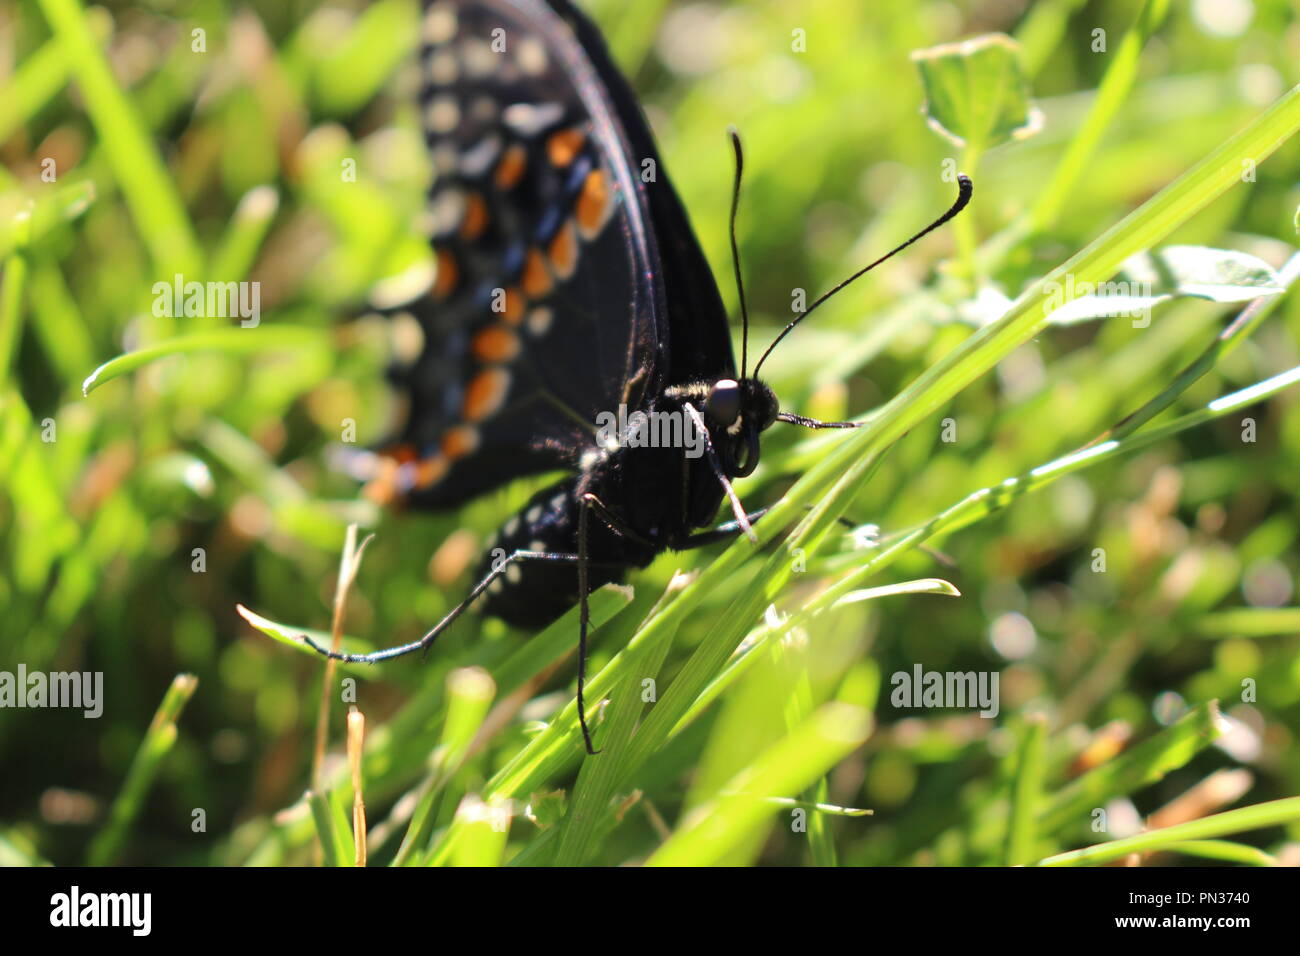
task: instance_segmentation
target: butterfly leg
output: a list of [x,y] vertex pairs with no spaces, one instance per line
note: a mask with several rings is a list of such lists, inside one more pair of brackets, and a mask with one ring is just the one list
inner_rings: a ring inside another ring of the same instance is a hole
[[[690,535],[679,545],[675,546],[673,550],[687,550],[707,546],[716,542],[729,540],[741,531],[740,522],[734,520],[723,523],[712,529]],[[769,506],[746,514],[746,519],[751,525],[755,523],[770,510]],[[841,516],[835,520],[845,528],[854,529],[860,526],[850,519]],[[811,510],[811,506],[807,506],[804,510]]]
[[516,550],[493,566],[480,582],[470,591],[469,595],[421,638],[410,643],[366,654],[356,654],[337,652],[321,646],[305,634],[301,637],[307,645],[321,655],[348,663],[375,663],[429,648],[441,633],[445,630],[499,577],[504,574],[511,562],[520,561],[580,562],[580,556],[576,554]]
[[578,654],[577,695],[577,706],[580,725],[587,753],[592,756],[599,752],[594,748],[586,717],[584,691],[586,675],[588,633],[590,614],[588,596],[589,587],[588,524],[588,516],[592,500],[596,500],[594,495],[585,493],[580,496],[578,523],[578,587],[580,607],[580,628]]
[[[735,537],[742,529],[738,520],[733,520],[721,524],[714,528],[706,531],[694,533],[689,536],[680,544],[675,546],[673,550],[688,550],[706,546],[721,541],[726,541]],[[751,525],[768,512],[771,508],[765,507],[749,513],[745,517],[747,522]]]
[[777,420],[813,429],[836,428],[840,429],[861,427],[864,423],[860,422],[825,422],[786,412],[779,412]]
[[723,470],[716,451],[709,437],[709,433],[701,414],[691,402],[683,402],[683,408],[689,416],[698,433],[703,437],[706,456],[732,507],[738,528],[743,531],[753,544],[757,544],[757,538],[752,529],[744,508],[733,487]]
[[659,550],[659,546],[631,528],[615,513],[610,509],[593,493],[587,492],[581,495],[581,499],[590,510],[594,511],[599,518],[615,533],[649,549]]

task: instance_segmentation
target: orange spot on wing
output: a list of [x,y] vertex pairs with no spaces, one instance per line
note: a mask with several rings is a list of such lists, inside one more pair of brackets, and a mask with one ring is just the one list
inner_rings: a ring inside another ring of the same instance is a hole
[[513,144],[503,154],[497,166],[494,176],[494,181],[499,190],[506,191],[512,189],[521,179],[527,164],[527,152],[521,144]]
[[[400,444],[387,447],[382,450],[381,455],[398,463],[402,464],[413,461],[418,457],[414,446],[407,444]],[[386,465],[381,465],[381,467],[386,467]]]
[[542,255],[537,248],[531,247],[526,254],[522,278],[522,284],[525,295],[532,299],[538,299],[548,294],[552,286],[552,280],[546,269]]
[[447,459],[455,460],[470,454],[477,448],[479,437],[476,429],[464,426],[457,426],[450,429],[444,434],[441,444],[442,450]]
[[578,246],[572,221],[566,221],[551,241],[549,248],[550,260],[555,274],[562,279],[567,279],[572,275],[576,268],[578,257]]
[[516,326],[522,321],[525,311],[525,300],[517,287],[512,286],[504,289],[504,301],[503,310],[499,313],[504,322],[512,326]]
[[570,165],[581,149],[585,141],[584,131],[574,128],[556,132],[548,138],[546,147],[549,160],[556,167],[563,168]]
[[366,483],[362,491],[363,496],[380,505],[386,506],[392,504],[397,498],[396,480],[399,464],[397,459],[390,457],[381,457],[377,465],[379,472],[376,476]]
[[510,374],[502,368],[490,368],[481,372],[473,378],[466,389],[462,410],[463,417],[468,421],[475,422],[483,420],[498,410],[504,401],[510,382]]
[[416,466],[415,477],[415,486],[421,488],[426,488],[441,480],[449,470],[450,464],[446,457],[438,454],[434,454],[418,462]]
[[473,353],[480,361],[500,363],[511,361],[518,354],[519,348],[518,338],[513,331],[502,325],[492,325],[483,329],[474,336],[472,347]]
[[454,291],[459,281],[459,267],[454,254],[447,248],[435,248],[436,271],[432,294],[435,299],[444,299]]
[[465,209],[459,230],[461,238],[467,241],[473,241],[480,237],[488,225],[489,215],[486,203],[481,195],[476,192],[468,196]]
[[605,222],[611,203],[611,198],[608,180],[602,170],[596,169],[587,175],[576,203],[575,214],[579,230],[584,239],[590,239],[599,233]]

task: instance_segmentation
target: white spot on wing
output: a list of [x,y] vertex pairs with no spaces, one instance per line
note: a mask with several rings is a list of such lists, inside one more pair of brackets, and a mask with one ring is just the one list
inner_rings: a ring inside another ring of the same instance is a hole
[[543,336],[549,329],[553,319],[553,313],[550,308],[542,306],[532,309],[527,317],[527,327],[530,334],[537,337]]
[[538,105],[526,103],[516,103],[509,106],[504,110],[502,117],[507,126],[525,138],[534,138],[560,121],[563,116],[563,108],[557,103],[552,102]]
[[437,52],[431,57],[428,67],[429,78],[432,83],[439,86],[448,86],[454,83],[459,73],[459,66],[455,55],[452,51],[443,49]]
[[454,37],[458,28],[457,13],[450,3],[438,3],[431,6],[425,16],[422,26],[422,37],[427,43],[434,44],[444,43]]
[[460,109],[454,97],[448,95],[435,97],[429,104],[425,112],[425,121],[428,128],[436,133],[443,134],[449,133],[454,130],[460,121]]
[[517,57],[520,68],[526,74],[530,76],[538,76],[546,70],[548,57],[544,45],[541,40],[530,35],[518,42],[517,49]]
[[445,235],[457,229],[464,218],[467,198],[461,189],[442,189],[430,198],[426,206],[423,223],[426,235],[431,237]]
[[461,155],[459,163],[460,172],[467,177],[473,179],[485,176],[495,163],[501,148],[501,138],[493,134],[486,137],[477,144],[464,151]]

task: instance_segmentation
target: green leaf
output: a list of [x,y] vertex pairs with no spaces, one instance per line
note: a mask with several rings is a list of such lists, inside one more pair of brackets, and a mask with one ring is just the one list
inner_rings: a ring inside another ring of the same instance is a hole
[[[1280,294],[1285,288],[1276,271],[1263,260],[1243,252],[1195,246],[1169,246],[1159,250],[1143,252],[1127,260],[1111,281],[1073,288],[1076,295],[1050,315],[1049,321],[1055,325],[1068,325],[1097,318],[1145,316],[1157,304],[1179,297],[1194,297],[1222,303],[1231,303]],[[1066,275],[1066,283],[1058,283],[1058,291],[1064,292],[1067,285],[1074,286],[1072,276]]]
[[1041,117],[1030,101],[1029,89],[1021,66],[1018,42],[1003,34],[989,34],[958,43],[942,45],[913,52],[912,58],[920,71],[927,98],[925,111],[930,127],[957,145],[977,152],[1033,135],[1041,127]]
[[1197,246],[1174,245],[1142,253],[1129,259],[1121,269],[1120,276],[1130,281],[1149,283],[1157,293],[1198,297],[1220,302],[1236,302],[1283,291],[1276,271],[1264,261],[1244,252]]

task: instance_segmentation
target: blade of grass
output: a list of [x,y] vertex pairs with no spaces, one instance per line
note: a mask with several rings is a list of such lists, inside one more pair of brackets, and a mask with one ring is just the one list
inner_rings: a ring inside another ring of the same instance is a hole
[[[354,582],[366,547],[374,537],[369,535],[357,546],[357,526],[351,523],[346,529],[344,546],[342,551],[333,604],[329,649],[335,653],[340,651],[343,638],[343,629],[349,593]],[[339,662],[332,658],[326,658],[322,674],[321,694],[317,716],[311,778],[315,789],[320,790],[322,786],[321,770],[328,740],[328,729],[335,673]]]
[[[788,668],[792,668],[796,675],[793,687],[785,702],[784,711],[786,734],[793,733],[813,713],[815,704],[808,663],[809,648],[806,641],[780,641],[772,646],[777,658]],[[833,867],[838,865],[831,824],[827,814],[813,813],[806,818],[810,860],[815,867]],[[803,802],[814,805],[826,804],[829,799],[829,785],[826,776],[821,776],[801,794]]]
[[731,781],[719,796],[692,811],[687,819],[647,862],[647,866],[706,866],[724,857],[746,834],[765,823],[778,808],[765,798],[804,790],[865,740],[870,729],[870,715],[862,708],[839,702],[824,705],[788,736],[774,745]]
[[[1155,417],[1234,349],[1249,337],[1284,299],[1284,295],[1262,296],[1251,301],[1215,338],[1201,355],[1188,365],[1156,396],[1084,447],[1089,447],[1109,439],[1126,437]],[[1300,252],[1290,258],[1277,275],[1278,285],[1287,290],[1300,276]]]
[[1088,115],[1074,136],[1047,185],[1043,190],[1029,216],[1030,232],[1040,232],[1051,227],[1070,198],[1076,194],[1078,182],[1088,168],[1107,128],[1127,101],[1137,75],[1141,51],[1163,22],[1168,10],[1168,0],[1145,0],[1133,23],[1113,53]]
[[961,529],[1009,505],[1024,494],[1039,490],[1063,476],[1157,443],[1187,430],[1233,413],[1300,383],[1300,365],[1285,372],[1210,402],[1201,408],[1161,426],[1153,427],[1119,440],[1112,440],[1059,458],[1033,469],[1025,475],[1009,478],[998,484],[979,489],[920,525],[882,541],[879,550],[861,567],[849,573],[799,610],[794,620],[801,622],[833,605],[859,583],[887,567],[904,552],[940,535]]
[[38,0],[41,9],[61,45],[116,178],[160,275],[180,274],[197,278],[202,269],[202,254],[189,219],[171,178],[131,101],[116,80],[101,49],[91,18],[77,0]]
[[1056,792],[1047,802],[1038,820],[1041,833],[1055,834],[1088,817],[1092,810],[1103,805],[1112,798],[1130,794],[1160,779],[1170,772],[1185,765],[1197,754],[1218,739],[1226,730],[1216,701],[1210,701],[1194,708],[1177,721],[1139,745],[1081,776]]
[[269,351],[275,349],[324,348],[328,346],[329,334],[326,330],[300,326],[263,324],[255,328],[224,328],[191,333],[171,338],[158,344],[123,354],[102,364],[85,379],[82,388],[85,395],[106,383],[161,358],[196,352],[217,352],[232,354]]
[[1024,17],[1014,32],[1014,36],[1021,46],[1021,57],[1026,75],[1032,79],[1050,61],[1067,29],[1070,18],[1077,9],[1083,5],[1083,0],[1040,0],[1028,8]]
[[600,825],[622,774],[618,759],[632,735],[638,718],[644,707],[642,696],[643,680],[656,680],[672,642],[673,634],[669,633],[656,642],[637,647],[629,654],[624,676],[612,692],[597,739],[601,750],[609,752],[604,760],[585,760],[582,764],[566,816],[561,825],[562,830],[554,861],[555,865],[575,865],[586,861],[595,850],[596,837],[601,829]]
[[463,801],[457,811],[456,820],[463,823],[462,836],[457,842],[452,857],[452,865],[459,867],[492,867],[500,865],[505,851],[511,819],[508,805],[504,802],[486,802],[470,794]]
[[60,226],[80,217],[96,200],[96,190],[93,182],[83,181],[55,187],[48,193],[43,192],[37,196],[29,196],[17,190],[0,196],[0,258],[39,241]]
[[362,756],[364,747],[365,725],[364,715],[353,705],[347,719],[347,755],[353,790],[352,829],[354,844],[354,866],[365,867],[367,862],[367,829],[363,792]]
[[[306,635],[322,646],[332,641],[333,633],[281,624],[261,616],[242,605],[236,605],[236,611],[254,629],[315,659],[321,656],[301,639]],[[338,662],[348,673],[373,679],[384,676],[383,665]],[[350,653],[367,653],[375,649],[370,642],[348,636],[341,636],[341,646]]]
[[1216,840],[1188,840],[1165,847],[1165,851],[1194,857],[1259,866],[1275,866],[1279,863],[1275,857],[1255,847],[1230,841]]
[[1074,866],[1099,864],[1122,858],[1132,853],[1147,853],[1159,850],[1171,850],[1184,841],[1204,840],[1240,832],[1287,824],[1300,819],[1300,797],[1291,797],[1228,811],[1169,827],[1163,828],[1052,856],[1039,861],[1039,866]]
[[[1066,274],[1074,274],[1075,284],[1104,281],[1132,254],[1151,247],[1238,181],[1242,157],[1264,158],[1300,129],[1300,90],[1298,86],[1245,128],[1129,216],[1023,293],[1003,317],[979,330],[923,374],[805,474],[755,528],[761,541],[767,541],[808,506],[812,507],[759,576],[765,585],[737,598],[720,619],[722,623],[699,646],[630,743],[629,765],[638,765],[661,744],[701,689],[718,673],[769,596],[787,581],[793,549],[805,547],[844,511],[877,455],[1043,328],[1052,309],[1058,306]],[[639,637],[647,637],[661,627],[671,627],[752,554],[752,546],[745,540],[729,547],[671,604],[648,621]]]
[[76,383],[94,361],[95,347],[84,318],[57,264],[47,261],[34,263],[30,277],[28,299],[31,325],[41,342],[46,358],[59,375],[62,382]]
[[393,866],[403,866],[426,846],[435,821],[434,814],[438,800],[449,777],[460,769],[461,763],[482,726],[496,692],[496,686],[489,674],[480,668],[461,668],[451,672],[447,677],[448,701],[440,743],[432,758],[433,768],[417,789],[416,805],[401,844],[393,862]]
[[110,809],[106,824],[89,845],[87,860],[90,866],[107,866],[118,858],[129,828],[142,809],[144,800],[160,765],[175,743],[178,733],[176,722],[198,686],[198,678],[189,674],[180,674],[175,677],[160,703],[131,764],[120,792]]
[[1011,796],[1011,805],[1007,830],[1006,865],[1014,866],[1030,863],[1034,858],[1033,852],[1037,836],[1037,818],[1042,795],[1047,729],[1047,719],[1039,713],[1026,718],[1021,729]]
[[1228,636],[1261,637],[1293,634],[1300,631],[1300,607],[1269,608],[1263,607],[1245,607],[1230,609],[1205,615],[1193,623],[1194,632],[1199,635],[1214,638]]
[[237,281],[243,279],[251,270],[258,252],[279,207],[279,194],[273,186],[263,185],[251,190],[241,198],[228,227],[212,257],[210,273],[217,281]]
[[[0,380],[8,380],[12,357],[16,353],[21,335],[23,312],[22,306],[29,267],[28,255],[21,251],[5,259],[0,288]],[[23,216],[19,229],[25,240],[30,222],[30,216]]]
[[353,863],[352,837],[347,822],[333,796],[331,792],[308,791],[306,797],[316,829],[322,853],[322,864],[327,867],[347,866]]

